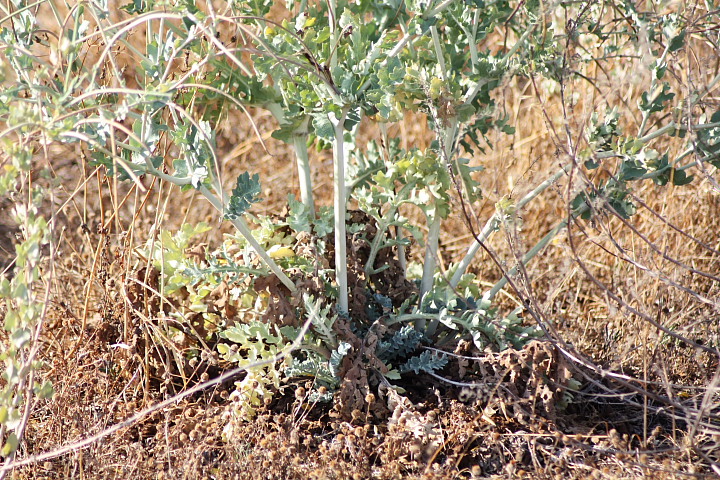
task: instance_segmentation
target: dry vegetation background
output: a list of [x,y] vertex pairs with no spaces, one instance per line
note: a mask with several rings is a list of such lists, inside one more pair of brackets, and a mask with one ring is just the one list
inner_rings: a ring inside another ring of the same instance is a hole
[[[461,399],[462,388],[428,380],[423,391],[409,391],[408,399],[416,405],[404,419],[388,418],[354,423],[331,418],[325,406],[300,409],[294,396],[295,385],[232,438],[222,440],[232,382],[215,386],[159,410],[88,445],[13,470],[13,478],[480,478],[493,475],[509,478],[709,478],[720,474],[720,403],[717,347],[720,343],[719,285],[713,276],[720,272],[720,200],[714,168],[708,166],[691,185],[659,187],[649,182],[637,185],[638,212],[628,223],[610,215],[574,224],[527,267],[525,285],[553,331],[546,344],[557,345],[582,387],[568,408],[553,415],[527,414],[498,399],[489,413]],[[37,153],[36,163],[52,171],[53,194],[43,212],[55,220],[55,250],[46,264],[49,308],[41,340],[42,375],[52,381],[56,393],[51,400],[35,403],[19,460],[85,439],[192,385],[164,381],[165,347],[158,343],[153,321],[134,313],[126,292],[140,265],[135,250],[160,229],[175,229],[185,222],[209,221],[214,227],[201,241],[215,247],[229,230],[208,204],[152,178],[142,178],[147,194],[84,163],[82,146],[50,145]],[[493,134],[494,148],[472,160],[486,168],[481,177],[484,197],[472,211],[484,223],[502,197],[520,198],[568,160],[566,131],[578,142],[592,112],[606,105],[636,105],[644,79],[633,62],[617,61],[611,76],[592,65],[566,85],[563,95],[537,78],[516,78],[499,88],[498,106],[509,114],[516,134]],[[259,112],[252,118],[263,135],[265,150],[244,113],[230,110],[217,135],[221,171],[228,185],[243,170],[261,174],[264,200],[252,211],[258,214],[281,213],[297,181],[289,147],[270,138],[274,120]],[[503,259],[528,249],[568,211],[570,180],[566,177],[520,213],[520,229],[496,234],[489,243]],[[680,91],[717,75],[720,59],[716,46],[692,38],[671,64],[671,81]],[[444,266],[460,260],[472,238],[466,223],[458,216],[445,223],[439,254]],[[317,199],[322,205],[332,203],[332,157],[320,152],[311,158]],[[426,147],[431,137],[424,118],[418,114],[390,127],[390,133],[399,132],[404,147]],[[3,200],[0,213],[0,265],[12,265],[16,231],[8,217],[11,202]],[[488,287],[500,279],[495,263],[481,253],[470,270]],[[715,355],[664,335],[656,326],[627,309],[627,305],[694,343],[715,348]],[[121,50],[115,54],[131,82],[134,69],[132,54]],[[433,428],[435,441],[425,444],[412,431]],[[220,373],[221,365],[198,373],[192,384]],[[510,310],[518,302],[509,289],[500,304]],[[626,109],[623,123],[636,126],[639,120]],[[678,3],[667,7],[691,14],[690,6]],[[374,127],[366,125],[362,138],[376,138]],[[705,100],[718,109],[717,89]]]

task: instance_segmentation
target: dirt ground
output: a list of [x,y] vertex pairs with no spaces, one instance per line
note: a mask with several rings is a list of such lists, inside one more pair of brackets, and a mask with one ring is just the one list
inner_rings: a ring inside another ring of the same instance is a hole
[[[378,416],[371,409],[352,419],[339,418],[330,405],[305,403],[295,395],[301,384],[291,384],[255,418],[237,425],[231,438],[224,438],[233,387],[231,380],[167,406],[89,445],[14,471],[14,478],[298,478],[643,478],[711,478],[718,453],[715,412],[717,358],[688,345],[663,339],[652,326],[618,308],[577,270],[565,239],[552,245],[528,270],[539,303],[552,320],[558,345],[585,356],[589,365],[560,353],[549,340],[541,340],[524,351],[501,354],[476,353],[481,368],[463,380],[483,387],[463,387],[424,377],[400,384],[408,391],[404,399],[379,391],[373,400],[388,407]],[[152,360],[150,327],[133,315],[123,300],[123,276],[134,269],[131,251],[147,237],[152,225],[177,226],[179,219],[216,221],[210,208],[186,194],[181,201],[166,201],[178,192],[156,186],[146,199],[98,173],[87,172],[83,203],[76,193],[73,207],[58,213],[62,234],[42,355],[56,392],[52,400],[36,404],[20,458],[52,450],[100,432],[189,386],[163,383],[162,364]],[[596,275],[634,299],[698,343],[716,341],[718,334],[717,312],[657,283],[614,255],[605,254],[590,225],[585,232],[576,231],[583,261],[590,263]],[[479,159],[489,168],[486,205],[508,191],[501,172],[516,172],[515,195],[529,186],[542,161],[552,165],[552,146],[539,124],[497,143],[514,153]],[[653,199],[664,208],[664,217],[702,241],[717,244],[717,196],[700,184]],[[227,153],[227,176],[237,169],[259,170],[266,186],[293,172],[286,147],[270,143],[272,155],[263,151],[250,135],[226,129],[219,147]],[[718,257],[678,246],[668,225],[657,225],[647,214],[637,220],[638,229],[662,239],[668,254],[708,271],[717,271]],[[561,183],[554,194],[523,215],[525,242],[549,226],[543,217],[563,207]],[[554,376],[562,371],[579,380],[581,387],[563,409],[550,400]],[[442,239],[442,252],[447,262],[456,260],[468,235],[460,221]],[[327,157],[319,156],[313,164],[321,200],[328,202]],[[718,284],[678,273],[679,280],[707,296],[717,295]],[[285,191],[267,187],[260,212],[279,211]],[[414,121],[400,126],[409,144],[420,143],[427,132]],[[473,265],[478,276],[491,282],[497,275],[487,258]],[[218,243],[223,226],[203,240],[209,244]],[[129,200],[119,209],[109,207],[126,194]],[[69,163],[56,169],[59,177],[75,166]],[[495,238],[496,249],[508,248],[506,239]],[[530,150],[523,138],[539,137]],[[218,368],[208,370],[206,375],[219,375]]]

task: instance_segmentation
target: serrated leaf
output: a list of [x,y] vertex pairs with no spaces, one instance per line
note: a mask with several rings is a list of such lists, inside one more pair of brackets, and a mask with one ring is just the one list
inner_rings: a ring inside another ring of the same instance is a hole
[[335,138],[335,132],[334,127],[327,114],[323,112],[311,115],[313,118],[312,123],[314,131],[317,137],[321,139],[329,142],[333,142]]
[[296,200],[295,196],[291,194],[288,198],[289,210],[287,221],[291,229],[297,232],[306,232],[310,233],[312,231],[312,227],[307,207],[303,202]]
[[483,166],[471,167],[469,165],[469,159],[465,158],[459,158],[457,161],[457,165],[459,169],[462,180],[469,199],[472,202],[482,198],[482,192],[479,184],[472,176],[473,173],[484,170]]
[[11,339],[13,344],[18,350],[22,348],[31,338],[31,331],[27,328],[16,328],[13,332],[12,330]]
[[302,126],[305,121],[306,117],[302,116],[296,118],[290,119],[293,121],[288,121],[280,125],[280,128],[272,132],[271,136],[276,139],[282,141],[286,143],[293,143],[293,137],[298,133],[298,128]]
[[344,125],[345,130],[350,131],[361,121],[360,109],[358,108],[349,111],[347,115],[345,120]]
[[195,189],[199,188],[202,184],[208,177],[209,173],[207,167],[201,166],[194,169],[191,175],[191,184]]
[[[638,103],[641,110],[650,113],[662,111],[665,107],[665,103],[673,99],[675,95],[674,93],[670,92],[670,87],[668,83],[664,82],[660,91],[656,92],[643,92],[641,99]],[[651,94],[654,97],[651,99]]]
[[330,370],[333,376],[338,377],[341,366],[343,360],[352,347],[350,343],[346,342],[340,342],[337,349],[333,350],[329,362]]
[[585,161],[584,164],[585,167],[590,170],[596,169],[600,166],[600,162],[597,161],[591,158]]
[[313,330],[322,340],[328,346],[332,348],[338,344],[337,336],[333,329],[333,325],[337,318],[337,315],[330,315],[330,304],[323,307],[323,303],[321,299],[316,300],[311,294],[303,293],[303,299],[307,318],[311,321]]
[[591,199],[595,195],[589,195],[584,191],[578,193],[571,202],[571,206],[573,211],[573,215],[580,215],[582,219],[587,220],[591,218],[592,214],[591,203]]
[[380,342],[377,355],[385,362],[391,362],[397,359],[406,358],[408,354],[412,353],[416,350],[424,336],[423,334],[410,325],[405,325],[397,331],[386,341]]
[[446,355],[439,356],[434,352],[428,351],[426,350],[420,354],[409,359],[405,364],[400,367],[400,373],[406,373],[411,371],[418,375],[421,371],[431,373],[444,367],[448,363],[448,359]]
[[232,220],[241,216],[249,209],[251,205],[259,201],[259,197],[261,190],[259,179],[259,174],[254,174],[251,178],[247,171],[237,177],[236,187],[232,191],[232,195],[225,213],[225,217]]
[[637,179],[641,177],[647,173],[647,169],[637,162],[633,160],[628,160],[622,163],[621,168],[619,174],[620,179],[625,180],[633,180]]

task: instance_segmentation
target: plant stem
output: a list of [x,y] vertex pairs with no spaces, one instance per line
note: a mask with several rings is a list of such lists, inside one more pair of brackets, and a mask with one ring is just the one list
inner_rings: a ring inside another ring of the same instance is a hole
[[434,25],[430,27],[431,36],[435,50],[436,57],[442,73],[442,80],[447,81],[448,79],[447,70],[439,36],[437,26]]
[[[432,218],[430,222],[426,243],[426,247],[420,293],[421,305],[423,297],[431,290],[433,286],[436,263],[436,257],[438,253],[441,217],[436,203]],[[434,112],[436,117],[435,121],[442,125],[442,135],[437,137],[440,143],[441,155],[447,166],[451,166],[451,159],[453,155],[457,131],[457,117],[446,118]],[[438,64],[440,68],[442,82],[449,82],[449,75],[437,28],[434,24],[430,29],[432,39]],[[431,336],[437,328],[438,320],[436,319],[432,321],[425,332]],[[426,320],[422,319],[416,322],[416,329],[425,330]],[[444,8],[452,2],[444,1],[437,8]],[[435,14],[433,9],[429,14]]]
[[[436,212],[429,226],[423,269],[423,275],[421,281],[420,301],[422,305],[423,297],[430,292],[433,286],[436,263],[436,257],[438,253],[439,239],[441,223],[440,215]],[[426,328],[426,321],[422,319],[416,322],[416,328],[421,331],[425,331],[428,336],[432,336],[436,330],[438,325],[438,320],[434,318]]]
[[716,128],[720,126],[720,122],[716,122],[704,124],[699,124],[688,126],[678,124],[674,121],[671,121],[670,123],[636,140],[645,144],[654,139],[667,133],[679,130],[686,131],[692,131]]
[[[492,233],[498,230],[500,222],[501,212],[496,212],[487,222],[460,263],[457,268],[450,281],[451,287],[456,288],[474,257],[481,247],[481,243],[488,239]],[[530,192],[517,203],[516,210],[519,210],[535,198],[566,173],[570,166],[569,164],[562,167],[553,175],[547,179]]]
[[[415,186],[417,182],[413,181],[404,186],[399,192],[388,210],[384,215],[377,227],[377,232],[371,245],[371,249],[364,269],[367,277],[378,272],[374,267],[374,262],[384,237],[384,233],[392,224],[399,207]],[[405,266],[404,253],[404,248],[398,252],[402,254],[400,260],[401,264]],[[401,230],[398,226],[397,236],[400,240],[402,234]]]
[[405,238],[401,227],[396,225],[396,239],[398,242],[397,249],[399,263],[402,270],[403,277],[405,277],[407,273],[407,265],[406,252],[405,245],[399,242]]
[[327,2],[329,19],[328,20],[329,26],[332,38],[332,48],[330,60],[330,66],[332,70],[337,67],[337,46],[339,42],[339,34],[340,34],[338,22],[337,9],[337,0],[328,0]]
[[[312,183],[312,175],[310,167],[307,144],[308,136],[308,126],[310,117],[306,116],[298,127],[292,132],[292,139],[293,147],[295,151],[301,198],[302,203],[306,206],[306,210],[311,218],[315,218],[315,210]],[[281,104],[275,103],[268,103],[263,105],[273,115],[280,125],[286,122],[285,112]]]
[[403,314],[396,317],[392,317],[384,322],[387,326],[391,326],[400,323],[404,324],[404,323],[415,320],[416,324],[421,321],[429,320],[433,320],[437,318],[438,314],[436,313],[411,313],[407,314]]
[[444,0],[436,6],[427,11],[423,16],[423,18],[428,19],[440,13],[456,2],[456,0]]
[[299,180],[300,187],[301,199],[306,208],[307,212],[311,218],[315,218],[315,210],[312,186],[312,176],[309,161],[307,144],[308,136],[308,118],[306,118],[301,125],[293,134],[293,145],[295,150]]
[[[531,249],[524,255],[521,261],[523,266],[524,266],[542,250],[560,231],[566,227],[568,223],[567,220],[562,220],[549,232]],[[518,271],[518,266],[513,268],[494,285],[488,294],[487,299],[491,301],[494,297],[508,282],[508,276],[516,275]]]
[[[647,124],[649,118],[651,113],[648,109],[642,112],[642,117],[641,124],[639,128],[637,136],[640,137],[644,135]],[[662,91],[657,89],[657,76],[654,74],[648,91],[652,96],[651,101],[654,101],[661,92]],[[656,65],[662,65],[668,55],[671,44],[669,41],[660,57],[656,60]]]
[[344,124],[348,111],[348,107],[344,107],[339,118],[331,113],[329,118],[333,124],[335,136],[334,143],[334,216],[335,238],[335,270],[338,293],[338,313],[345,316],[349,310],[347,272],[346,233],[345,219],[346,215],[345,155],[344,140]]
[[441,223],[440,215],[436,213],[432,218],[429,228],[426,245],[424,260],[423,274],[421,282],[421,298],[432,289],[435,270],[437,252],[439,243],[439,238]]
[[[403,48],[409,44],[412,45],[414,39],[422,37],[427,31],[429,27],[425,26],[419,35],[408,35],[406,31],[404,36],[387,55],[392,58],[398,55]],[[444,0],[437,6],[427,11],[423,14],[423,18],[428,19],[433,17],[446,9],[453,4],[457,0]]]
[[[282,270],[267,253],[257,241],[254,237],[246,222],[239,217],[231,220],[231,222],[270,269],[278,278],[291,292],[295,292],[297,289],[295,285],[292,281]],[[225,209],[222,201],[205,186],[201,184],[199,191],[219,212],[224,213]]]

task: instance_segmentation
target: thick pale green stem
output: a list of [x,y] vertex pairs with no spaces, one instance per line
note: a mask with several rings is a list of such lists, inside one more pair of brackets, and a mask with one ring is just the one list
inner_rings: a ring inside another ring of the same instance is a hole
[[[421,285],[421,297],[431,289],[432,287],[436,264],[435,259],[437,253],[439,242],[441,219],[439,212],[439,208],[436,204],[427,236],[425,257],[423,269],[423,275]],[[453,154],[457,131],[457,118],[445,119],[446,125],[443,129],[442,136],[440,139],[443,157],[447,165],[450,165],[451,159]],[[429,222],[431,217],[428,217]]]
[[[306,117],[292,134],[292,142],[296,157],[296,162],[299,180],[301,199],[311,217],[315,217],[315,210],[312,186],[312,175],[309,162],[308,150],[307,146],[309,117]],[[275,118],[281,126],[286,121],[285,112],[280,104],[274,103],[268,103],[263,105]]]
[[[420,295],[421,301],[427,293],[431,290],[433,286],[436,263],[436,257],[438,253],[439,238],[441,223],[441,217],[436,213],[433,218],[429,226],[429,230],[427,238],[423,269],[423,275],[421,281],[421,290]],[[426,319],[418,319],[416,322],[416,329],[424,332],[426,325]],[[431,330],[435,331],[436,324],[431,323]],[[429,336],[432,333],[428,332]]]
[[301,201],[305,204],[307,211],[312,219],[315,215],[315,210],[312,186],[312,176],[309,161],[307,145],[308,135],[307,127],[308,121],[306,118],[301,127],[293,134],[293,145],[295,150],[301,197]]
[[451,287],[456,288],[473,259],[481,247],[481,243],[488,239],[492,233],[496,231],[499,227],[499,216],[496,212],[488,221],[478,235],[466,254],[458,265],[455,272],[451,278],[450,285]]
[[433,218],[429,226],[429,230],[427,238],[424,260],[423,276],[421,283],[421,296],[423,296],[432,289],[436,263],[436,259],[439,242],[439,236],[441,225],[441,221],[440,216],[436,214]]
[[667,133],[678,131],[695,131],[716,128],[720,126],[720,122],[716,122],[704,124],[697,124],[689,126],[678,124],[672,120],[670,123],[644,136],[637,139],[636,140],[644,144],[648,143],[650,141]]
[[332,36],[332,50],[330,60],[330,64],[331,70],[337,67],[337,46],[339,42],[340,36],[337,7],[338,2],[335,0],[328,0],[327,5],[328,5],[329,25]]
[[[398,243],[398,258],[404,277],[407,272],[407,266],[406,251],[405,247],[402,243]],[[401,227],[397,225],[396,230],[396,240],[399,242],[405,238]]]
[[[438,250],[441,220],[437,204],[435,210],[429,225],[429,229],[426,241],[426,247],[421,284],[421,302],[425,295],[432,289],[433,285]],[[451,165],[453,156],[458,124],[457,118],[444,118],[437,114],[436,122],[443,124],[442,135],[438,138],[442,152],[442,157],[447,166]],[[437,27],[433,24],[430,29],[437,60],[443,81],[448,81],[449,75]],[[437,328],[437,320],[433,320],[427,329],[426,333],[431,336]],[[424,331],[426,321],[423,319],[416,322],[416,328]],[[442,2],[438,8],[448,5],[452,2]]]
[[334,208],[336,281],[338,290],[338,309],[340,314],[347,314],[349,310],[347,274],[346,233],[345,217],[346,219],[346,211],[345,159],[344,136],[344,124],[348,109],[344,108],[339,118],[331,114],[330,119],[333,124],[335,133],[334,148]]
[[434,46],[437,60],[441,70],[442,74],[443,80],[447,81],[447,70],[443,53],[443,51],[437,28],[438,27],[434,25],[430,27],[431,37],[433,41]]

